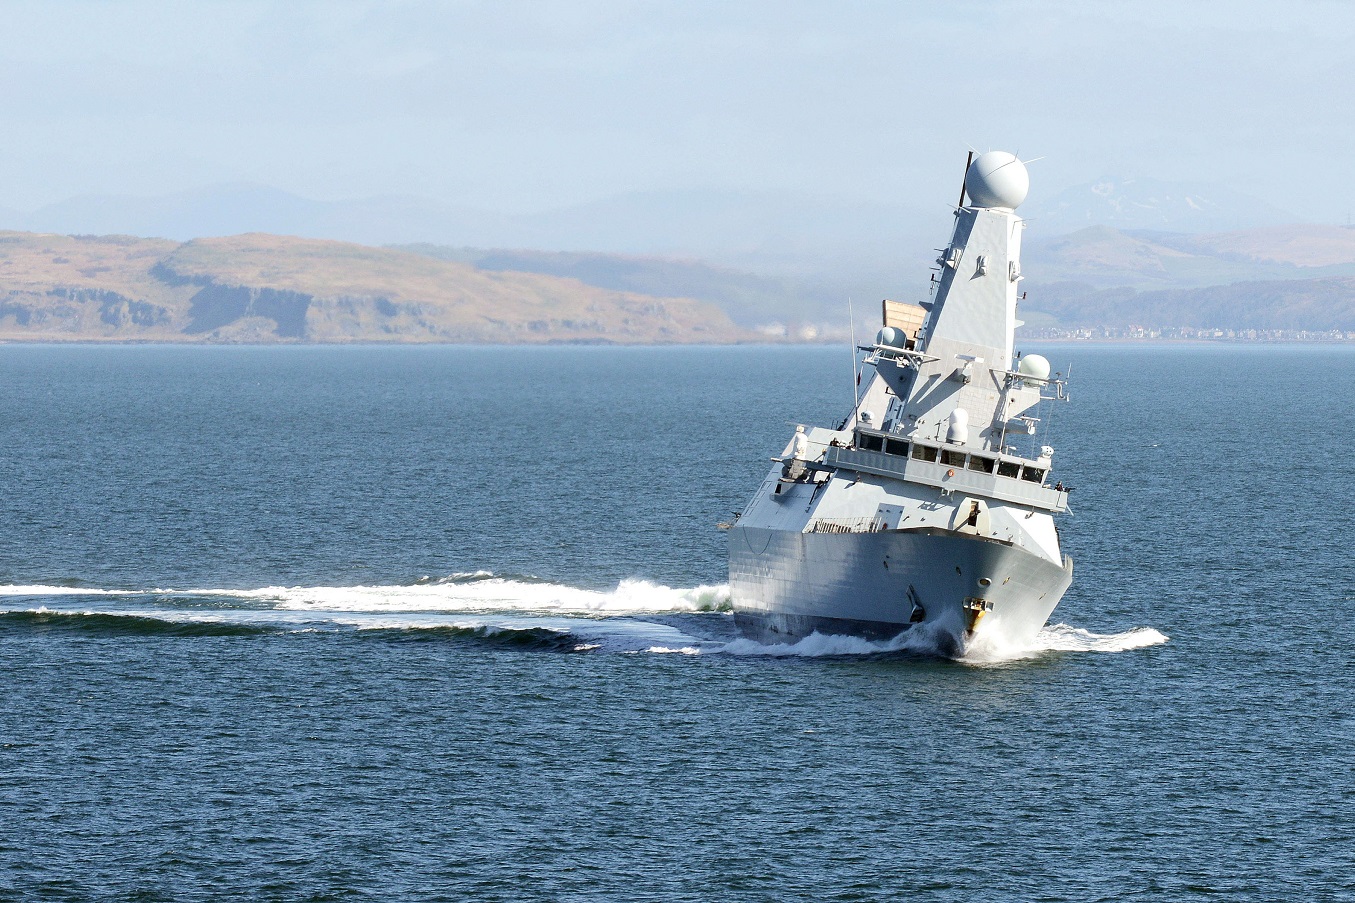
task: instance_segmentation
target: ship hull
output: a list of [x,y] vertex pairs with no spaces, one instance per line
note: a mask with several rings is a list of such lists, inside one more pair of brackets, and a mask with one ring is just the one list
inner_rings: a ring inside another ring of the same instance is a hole
[[895,530],[871,533],[821,534],[737,526],[730,533],[730,589],[736,624],[743,634],[762,643],[790,643],[814,633],[851,635],[874,640],[891,639],[912,628],[923,630],[941,655],[959,656],[980,639],[1011,646],[1029,646],[1072,581],[1072,563],[1067,557],[1059,564],[1012,544],[947,530]]

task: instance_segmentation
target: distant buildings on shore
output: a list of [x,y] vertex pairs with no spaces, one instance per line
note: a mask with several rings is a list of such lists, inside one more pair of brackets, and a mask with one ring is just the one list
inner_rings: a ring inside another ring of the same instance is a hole
[[[1287,342],[1336,343],[1355,342],[1355,330],[1267,329],[1239,329],[1184,327],[1132,326],[1057,327],[1019,327],[1017,337],[1025,340],[1078,341],[1203,341],[1272,343]],[[813,344],[835,344],[852,339],[851,331],[838,324],[773,323],[754,328],[768,341]],[[859,345],[873,340],[875,325],[857,322],[855,338]]]
[[1257,342],[1355,342],[1355,330],[1302,330],[1201,328],[1193,327],[1097,326],[1065,328],[1060,327],[1022,328],[1018,333],[1020,338],[1054,340],[1171,340]]

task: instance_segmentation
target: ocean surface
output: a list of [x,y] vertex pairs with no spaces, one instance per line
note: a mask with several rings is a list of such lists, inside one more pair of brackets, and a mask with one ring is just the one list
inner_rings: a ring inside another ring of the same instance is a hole
[[737,638],[730,624],[722,522],[741,507],[798,422],[837,424],[851,403],[847,348],[229,348],[0,346],[0,900],[965,901],[972,900],[1355,900],[1355,681],[1351,621],[1355,349],[1330,347],[1049,345],[1039,349],[1071,378],[1072,403],[1045,409],[1057,478],[1077,488],[1061,530],[1076,580],[1036,645],[953,662],[906,645],[827,637],[771,648]]

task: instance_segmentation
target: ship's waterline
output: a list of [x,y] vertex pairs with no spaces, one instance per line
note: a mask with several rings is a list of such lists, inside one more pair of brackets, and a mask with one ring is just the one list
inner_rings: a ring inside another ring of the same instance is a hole
[[928,529],[851,534],[811,534],[737,527],[730,534],[730,593],[738,602],[734,618],[745,634],[764,642],[777,642],[814,633],[855,635],[882,641],[924,623],[943,654],[960,656],[972,638],[994,633],[1015,646],[1030,645],[1072,581],[1072,559],[1060,566],[1005,543]]

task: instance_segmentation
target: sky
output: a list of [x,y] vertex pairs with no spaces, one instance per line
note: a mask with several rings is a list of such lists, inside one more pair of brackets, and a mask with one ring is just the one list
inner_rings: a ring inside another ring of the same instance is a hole
[[1228,185],[1314,222],[1346,222],[1355,206],[1355,189],[1331,175],[1347,169],[1355,144],[1355,3],[1310,0],[1282,2],[991,2],[643,0],[380,2],[88,2],[1,2],[0,206],[25,211],[84,194],[158,195],[232,182],[258,183],[322,201],[397,194],[512,214],[533,213],[632,192],[751,191],[888,203],[927,192],[953,194],[967,149],[1008,148],[1032,162],[1032,191],[1054,191],[1110,174]]

